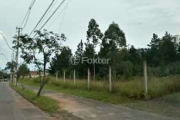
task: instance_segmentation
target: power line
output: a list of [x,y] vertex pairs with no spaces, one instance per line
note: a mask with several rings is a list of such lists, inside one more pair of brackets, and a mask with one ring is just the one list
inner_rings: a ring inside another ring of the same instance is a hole
[[[60,4],[51,15],[47,20],[42,26],[39,30],[40,31],[49,21],[58,10],[66,0],[63,0]],[[37,33],[36,33],[33,38],[35,37]]]
[[65,9],[62,20],[60,24],[59,30],[58,33],[59,33],[62,27],[63,22],[66,14],[67,8],[69,4],[69,2],[66,7],[65,8]]
[[5,54],[1,53],[0,54],[2,55],[7,59],[5,60],[9,61]]
[[30,16],[31,10],[36,1],[37,0],[32,0],[32,1],[25,16],[20,26],[22,26],[25,21],[25,23],[23,27],[23,30],[25,28],[28,22]]
[[[46,15],[47,17],[49,14],[49,12],[50,14],[53,9],[55,5],[56,5],[59,0],[56,0]],[[43,18],[42,22],[44,22],[44,19],[46,18]]]
[[[60,13],[66,12],[67,8],[71,1],[71,0],[67,3],[67,5],[63,8],[62,12],[61,10],[60,12],[56,18],[51,22],[51,24],[49,24],[48,29],[52,26],[52,25],[57,19],[58,18],[60,18],[58,17],[62,14]],[[64,20],[65,13],[63,14],[63,18]],[[61,23],[62,24],[62,20]],[[62,26],[63,25],[61,25],[61,26]]]
[[36,25],[32,31],[29,35],[30,36],[35,30],[40,23],[43,19],[53,4],[55,0],[53,0],[46,10],[42,17],[41,18]]
[[0,33],[3,37],[6,43],[9,48],[9,49],[13,50],[8,43],[6,38],[2,32],[0,32]]
[[25,21],[27,16],[28,16],[30,8],[32,5],[34,0],[32,0],[31,4],[30,5],[24,18],[21,24],[19,25],[22,26],[24,22]]

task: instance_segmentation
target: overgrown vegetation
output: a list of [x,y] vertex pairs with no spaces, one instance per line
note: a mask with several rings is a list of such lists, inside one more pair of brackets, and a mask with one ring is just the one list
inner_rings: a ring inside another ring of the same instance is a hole
[[[87,90],[87,84],[86,80],[77,80],[75,86],[72,80],[66,80],[65,83],[62,79],[54,80],[56,79],[52,77],[50,78],[49,79],[48,83],[45,88],[49,88],[56,91],[63,92],[80,96],[99,100],[104,99],[104,94],[109,94],[106,99],[110,99],[112,95],[113,96],[117,96],[116,100],[117,99],[123,97],[128,98],[139,99],[143,99],[145,98],[144,93],[144,86],[143,79],[139,77],[135,77],[135,78],[128,81],[114,81],[113,84],[113,90],[110,94],[108,91],[108,82],[106,81],[91,81],[90,88],[90,90]],[[179,81],[180,75],[175,75],[177,76],[161,77],[163,78],[152,77],[148,82],[148,96],[145,96],[150,99],[160,97],[171,93],[178,92],[180,91],[180,83]],[[30,79],[25,79],[20,81],[24,83],[24,84],[29,85],[38,85],[40,81],[39,80],[38,78],[32,78]],[[84,91],[87,94],[83,94]],[[94,95],[92,94],[90,93],[94,93]]]

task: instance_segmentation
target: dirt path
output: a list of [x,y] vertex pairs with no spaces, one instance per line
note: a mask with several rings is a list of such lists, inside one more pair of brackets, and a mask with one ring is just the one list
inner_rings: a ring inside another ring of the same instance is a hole
[[81,98],[75,96],[71,96],[58,93],[46,93],[45,95],[50,97],[58,101],[61,108],[71,113],[76,116],[81,118],[85,120],[146,120],[176,120],[175,118],[171,118],[154,114],[131,109],[124,107],[104,103],[93,100]]
[[[80,118],[84,120],[178,120],[178,119],[170,117],[162,116],[157,114],[145,112],[140,111],[117,105],[110,104],[101,102],[95,100],[78,97],[70,95],[66,95],[61,93],[59,93],[49,90],[44,89],[42,92],[44,95],[52,98],[58,101],[61,109],[66,111],[74,115],[75,116]],[[25,87],[27,88],[36,91],[37,91],[36,87],[28,86]]]

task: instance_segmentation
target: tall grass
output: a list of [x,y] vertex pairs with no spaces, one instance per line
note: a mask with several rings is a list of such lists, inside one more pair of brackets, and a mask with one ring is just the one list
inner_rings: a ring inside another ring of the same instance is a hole
[[[177,76],[161,77],[163,78],[151,77],[148,81],[148,97],[150,98],[154,98],[163,96],[171,93],[178,92],[180,91],[180,75],[175,75]],[[139,77],[136,77],[131,80],[125,81],[127,80],[119,81],[113,81],[113,87],[112,94],[116,94],[120,96],[125,96],[127,97],[141,99],[145,97],[144,92],[144,87],[143,78]],[[72,79],[66,79],[65,83],[64,80],[59,78],[56,82],[56,79],[53,77],[49,77],[48,85],[50,85],[58,88],[59,87],[64,89],[81,90],[87,90],[87,80],[76,80],[76,84],[74,86],[74,83]],[[91,81],[90,86],[90,90],[93,91],[105,91],[107,92],[109,88],[108,87],[109,85],[108,80],[106,81]],[[38,84],[38,82],[40,82],[38,78],[32,78],[34,79],[23,80],[25,83],[30,85],[34,83]]]

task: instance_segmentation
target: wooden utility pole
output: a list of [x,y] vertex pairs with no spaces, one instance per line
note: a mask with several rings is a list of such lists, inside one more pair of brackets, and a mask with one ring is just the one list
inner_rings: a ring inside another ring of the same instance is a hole
[[20,36],[22,28],[20,28],[16,27],[17,33],[18,31],[17,42],[16,46],[18,46],[16,52],[16,64],[15,71],[16,75],[15,80],[15,84],[17,87],[18,75],[17,76],[18,68],[18,64],[19,50],[19,46]]
[[109,66],[109,92],[113,91],[112,90],[112,76],[111,73],[112,75],[111,70],[111,66]]
[[146,61],[143,62],[144,74],[144,90],[146,96],[148,94],[148,90],[147,79],[147,65]]

